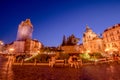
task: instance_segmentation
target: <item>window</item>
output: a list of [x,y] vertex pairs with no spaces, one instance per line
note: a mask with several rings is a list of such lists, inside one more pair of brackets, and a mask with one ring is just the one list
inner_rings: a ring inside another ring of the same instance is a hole
[[106,47],[105,43],[103,46]]
[[118,36],[119,41],[120,40],[120,36]]
[[111,36],[113,36],[113,32],[111,32]]
[[106,33],[106,37],[107,39],[107,35]]
[[119,34],[119,30],[117,30],[117,34]]
[[101,48],[99,44],[98,47],[99,51]]

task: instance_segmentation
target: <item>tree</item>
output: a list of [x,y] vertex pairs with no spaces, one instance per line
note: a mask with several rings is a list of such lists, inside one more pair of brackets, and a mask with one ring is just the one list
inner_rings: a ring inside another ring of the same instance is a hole
[[73,45],[77,45],[78,41],[79,43],[80,38],[75,37],[73,33],[71,36],[70,34],[70,36],[66,38],[65,34],[63,37],[63,40],[61,46],[66,46],[71,45],[69,46]]
[[90,59],[90,55],[87,53],[82,53],[84,54],[80,54],[81,59]]
[[66,36],[64,34],[62,44],[60,45],[65,46],[66,44]]
[[80,39],[75,37],[73,33],[72,35],[68,37],[67,41],[67,45],[77,45],[77,43],[78,43]]

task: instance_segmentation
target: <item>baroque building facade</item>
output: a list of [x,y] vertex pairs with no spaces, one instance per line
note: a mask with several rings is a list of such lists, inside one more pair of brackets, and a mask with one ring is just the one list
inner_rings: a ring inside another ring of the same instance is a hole
[[104,52],[104,44],[103,39],[99,37],[96,33],[92,31],[92,29],[87,26],[86,25],[86,29],[84,33],[83,34],[83,39],[82,37],[83,45],[84,49],[83,52],[93,53],[97,53],[95,52],[99,53]]

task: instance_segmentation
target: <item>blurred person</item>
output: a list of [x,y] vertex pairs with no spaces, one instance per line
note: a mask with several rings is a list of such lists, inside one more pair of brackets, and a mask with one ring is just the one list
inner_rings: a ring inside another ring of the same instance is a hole
[[73,59],[72,57],[73,61],[73,64],[75,68],[79,68],[79,66],[78,59],[76,55],[73,55]]
[[53,55],[49,61],[49,66],[52,67],[54,66],[56,59],[55,55],[54,57]]
[[73,56],[70,56],[68,60],[68,64],[70,64],[70,67],[73,67]]

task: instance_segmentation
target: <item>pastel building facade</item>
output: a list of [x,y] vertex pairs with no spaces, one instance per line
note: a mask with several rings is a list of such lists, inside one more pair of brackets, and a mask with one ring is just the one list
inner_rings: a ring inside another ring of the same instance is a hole
[[120,49],[120,24],[117,24],[104,30],[103,34],[102,34],[104,42],[105,48],[105,52],[112,53],[110,54],[118,53],[119,55],[120,51],[119,53]]

